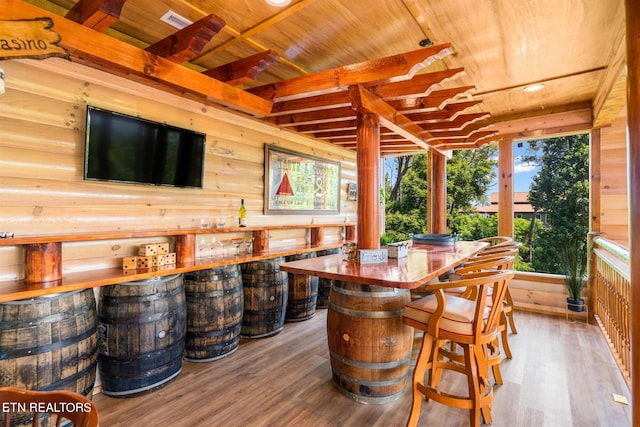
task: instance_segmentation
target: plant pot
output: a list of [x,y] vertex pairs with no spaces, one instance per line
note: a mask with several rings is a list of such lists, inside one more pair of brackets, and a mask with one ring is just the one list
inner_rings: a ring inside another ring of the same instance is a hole
[[567,306],[570,311],[579,312],[583,312],[585,308],[585,302],[582,298],[578,300],[573,299],[569,297],[567,297]]

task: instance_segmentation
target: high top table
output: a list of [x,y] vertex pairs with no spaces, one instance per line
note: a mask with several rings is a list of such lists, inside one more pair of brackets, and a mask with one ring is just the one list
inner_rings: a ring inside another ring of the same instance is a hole
[[309,275],[333,280],[330,293],[327,320],[327,338],[334,381],[341,392],[362,403],[386,403],[398,399],[403,392],[409,374],[412,348],[414,339],[413,328],[404,325],[401,318],[404,305],[411,301],[411,290],[422,288],[431,280],[455,268],[480,251],[488,243],[460,241],[450,245],[414,244],[408,251],[408,256],[400,259],[389,259],[387,263],[361,264],[355,261],[344,261],[340,254],[319,257],[282,263],[279,268],[290,273]]

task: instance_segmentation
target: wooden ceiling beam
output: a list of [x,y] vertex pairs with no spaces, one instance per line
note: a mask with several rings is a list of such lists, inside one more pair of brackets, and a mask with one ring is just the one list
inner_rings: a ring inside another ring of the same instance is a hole
[[148,47],[144,50],[176,63],[182,63],[198,57],[202,52],[205,47],[220,31],[227,24],[224,20],[213,14],[210,14],[200,19],[192,24],[161,40]]
[[3,6],[0,10],[0,19],[11,20],[23,20],[47,16],[55,23],[53,28],[61,37],[60,45],[66,48],[75,62],[97,69],[127,78],[138,77],[147,84],[168,91],[191,95],[206,103],[221,105],[258,117],[266,116],[270,113],[272,105],[269,101],[203,75],[198,72],[165,59],[124,42],[81,25],[75,22],[20,0],[3,0]]
[[389,105],[405,114],[437,111],[446,107],[449,103],[458,101],[463,98],[471,98],[472,94],[475,90],[475,86],[464,86],[453,88],[433,91],[430,95],[396,100],[387,101]]
[[[431,93],[436,86],[463,74],[463,68],[452,69],[421,74],[410,79],[398,82],[378,84],[362,84],[365,88],[369,89],[377,95],[387,101],[395,99],[410,98],[417,97]],[[313,96],[303,97],[279,102],[275,102],[272,111],[272,116],[286,114],[293,114],[295,113],[342,107],[351,105],[351,101],[345,87],[345,91],[334,92]]]
[[355,118],[354,120],[338,121],[333,121],[311,124],[301,124],[295,128],[296,132],[305,134],[326,131],[335,131],[350,130],[355,131],[357,126]]
[[449,138],[440,142],[433,144],[436,146],[440,146],[445,144],[460,143],[475,143],[481,140],[495,136],[498,134],[498,130],[492,130],[490,131],[482,131],[474,132],[470,135],[461,137]]
[[[420,125],[423,130],[428,133],[432,131],[439,130],[462,130],[465,126],[483,119],[486,119],[490,117],[490,114],[482,112],[483,113],[475,113],[458,115],[455,119],[450,121],[448,120],[432,123],[427,123]],[[424,137],[429,139],[430,137]]]
[[97,31],[103,32],[120,19],[122,8],[126,0],[79,0],[67,13],[65,17],[70,20]]
[[453,53],[450,43],[425,48],[410,52],[341,67],[252,88],[248,92],[274,102],[278,102],[303,97],[314,96],[343,90],[352,85],[365,83],[398,81],[412,78],[419,70]]
[[465,111],[482,103],[481,99],[480,100],[468,101],[450,104],[446,105],[443,109],[433,112],[410,113],[402,112],[413,121],[418,124],[441,121],[444,120],[452,120]]
[[389,83],[372,85],[371,86],[365,85],[371,92],[388,102],[389,101],[407,98],[413,98],[421,96],[428,96],[438,86],[445,82],[456,78],[464,74],[464,68],[454,68],[451,69],[421,74],[409,79]]
[[356,114],[352,107],[342,107],[328,110],[315,111],[274,117],[267,120],[279,126],[286,127],[314,124],[319,124],[319,123],[340,121],[355,120]]
[[269,49],[251,56],[204,71],[203,74],[234,86],[254,81],[259,74],[270,65],[277,61],[280,56],[277,52]]
[[359,85],[354,85],[349,88],[349,92],[352,99],[353,108],[362,113],[369,113],[377,114],[380,120],[380,124],[385,126],[393,130],[398,134],[413,142],[417,145],[425,149],[429,149],[430,145],[423,140],[424,136],[429,137],[428,132],[424,131],[421,127],[414,123],[405,116],[394,109],[388,104],[370,91]]
[[450,138],[467,137],[474,133],[488,128],[494,126],[493,124],[486,122],[476,122],[472,124],[467,126],[460,130],[454,130],[432,131],[429,133],[435,138],[444,140]]

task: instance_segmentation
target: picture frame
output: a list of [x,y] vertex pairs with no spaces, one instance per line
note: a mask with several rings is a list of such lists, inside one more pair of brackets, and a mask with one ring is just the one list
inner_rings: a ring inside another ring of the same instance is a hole
[[357,183],[353,182],[349,182],[347,186],[347,200],[352,201],[356,201],[357,199]]
[[265,144],[265,151],[264,214],[340,214],[340,198],[341,164],[337,161],[333,161],[310,155],[278,147],[272,144]]

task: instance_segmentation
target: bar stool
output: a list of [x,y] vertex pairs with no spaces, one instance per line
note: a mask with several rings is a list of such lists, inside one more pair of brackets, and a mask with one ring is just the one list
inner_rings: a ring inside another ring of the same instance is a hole
[[508,236],[493,236],[491,237],[484,238],[476,240],[479,242],[488,242],[490,246],[488,247],[497,246],[501,244],[513,242],[513,238]]
[[[501,304],[504,296],[507,281],[513,277],[513,270],[470,273],[462,280],[432,284],[434,294],[406,304],[402,317],[404,324],[423,330],[424,334],[413,377],[413,400],[407,426],[417,426],[420,414],[422,395],[446,405],[470,410],[471,426],[480,426],[480,414],[488,424],[492,421],[490,411],[493,395],[492,387],[488,379],[488,364],[487,345],[497,338]],[[442,369],[447,369],[467,375],[468,396],[455,395],[447,393],[438,388],[442,374]],[[462,364],[454,360],[441,358],[439,353],[447,340],[463,348],[464,356]],[[445,294],[444,289],[460,286],[477,289],[475,299],[468,299]],[[492,289],[494,303],[489,309],[486,304],[490,287]],[[425,372],[430,369],[429,380],[425,385]]]
[[[488,247],[476,255],[472,260],[485,259],[489,259],[490,257],[511,256],[518,256],[519,248],[523,245],[519,242],[515,242],[505,242]],[[504,313],[505,315],[512,333],[517,334],[517,330],[514,317],[514,303],[508,287],[507,289],[504,304]],[[502,336],[505,349],[505,355],[509,358],[511,358],[511,352],[508,346],[506,322],[502,331]]]
[[[491,270],[512,270],[515,262],[515,256],[502,256],[494,255],[492,256],[474,258],[463,267],[456,270],[455,276],[461,279],[465,278],[469,273]],[[500,341],[497,337],[496,340],[488,345],[488,354],[489,362],[496,384],[503,384],[500,367],[502,356],[500,349]],[[506,307],[513,308],[506,305],[506,298],[502,305],[502,309],[498,329],[502,336],[502,345],[506,358],[512,358],[507,336],[507,319],[505,313]],[[470,288],[460,296],[471,299],[475,298],[475,294],[476,288]],[[490,289],[488,294],[489,298],[486,305],[490,306],[493,304],[492,290]],[[508,292],[508,282],[505,292],[505,299]]]

